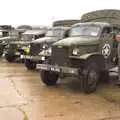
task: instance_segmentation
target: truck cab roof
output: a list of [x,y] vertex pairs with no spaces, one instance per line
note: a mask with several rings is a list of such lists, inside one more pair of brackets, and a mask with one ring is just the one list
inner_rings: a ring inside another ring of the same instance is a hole
[[78,23],[73,25],[72,27],[83,25],[94,25],[103,27],[107,26],[111,26],[112,25],[106,22],[86,22],[84,23]]

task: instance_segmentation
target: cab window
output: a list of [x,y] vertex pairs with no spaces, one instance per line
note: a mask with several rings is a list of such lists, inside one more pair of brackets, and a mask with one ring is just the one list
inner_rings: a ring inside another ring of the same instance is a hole
[[112,32],[112,28],[110,27],[105,27],[102,32],[102,36],[106,36],[107,34],[107,36],[111,34]]

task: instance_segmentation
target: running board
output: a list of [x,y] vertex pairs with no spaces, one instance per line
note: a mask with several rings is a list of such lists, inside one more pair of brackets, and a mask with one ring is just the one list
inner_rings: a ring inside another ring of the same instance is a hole
[[110,83],[115,84],[120,84],[119,75],[119,70],[118,66],[116,67],[115,67],[111,69],[109,69],[109,75]]

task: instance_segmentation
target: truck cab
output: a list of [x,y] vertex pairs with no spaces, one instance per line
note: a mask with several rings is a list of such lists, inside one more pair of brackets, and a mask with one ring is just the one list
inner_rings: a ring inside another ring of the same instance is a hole
[[[12,26],[8,25],[0,25],[0,56],[2,56],[4,52],[5,47],[11,40],[10,36],[12,37],[14,36],[11,36],[12,31],[14,31],[14,28]],[[13,37],[12,39],[14,39]]]

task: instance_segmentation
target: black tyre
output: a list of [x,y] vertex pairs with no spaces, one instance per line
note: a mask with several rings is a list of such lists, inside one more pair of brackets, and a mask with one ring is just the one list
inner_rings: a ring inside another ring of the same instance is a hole
[[3,54],[3,51],[4,49],[1,45],[0,50],[0,58]]
[[3,55],[3,51],[0,51],[0,57]]
[[15,55],[10,53],[9,53],[5,55],[6,60],[9,62],[13,62],[15,59]]
[[95,64],[92,60],[91,63],[89,61],[89,65],[88,63],[84,71],[84,75],[83,79],[84,77],[82,84],[83,89],[85,93],[91,93],[95,91],[97,87],[98,79],[99,81],[100,72],[99,68],[96,63]]
[[43,71],[43,69],[40,73],[42,82],[47,85],[55,85],[58,79],[59,75],[60,74],[50,71]]
[[29,60],[25,60],[25,65],[28,70],[34,70],[36,68],[36,64],[33,62]]

